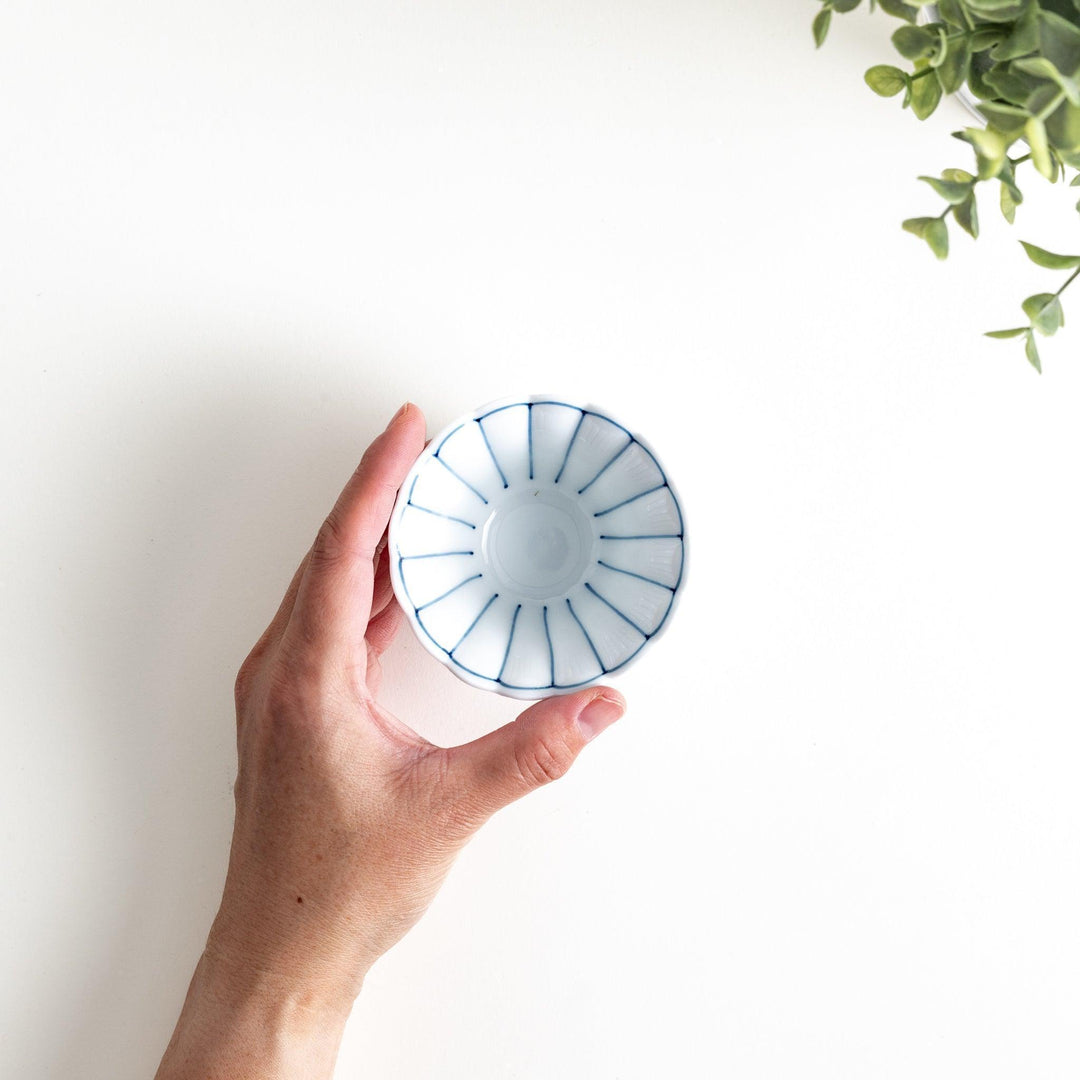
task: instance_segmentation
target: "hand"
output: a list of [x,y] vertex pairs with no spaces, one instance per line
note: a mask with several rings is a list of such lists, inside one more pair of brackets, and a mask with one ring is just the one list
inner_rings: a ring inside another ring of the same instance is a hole
[[390,587],[385,531],[398,490],[425,442],[425,421],[417,406],[405,405],[366,452],[297,571],[273,620],[239,670],[236,688],[239,771],[235,787],[236,817],[224,896],[159,1077],[330,1076],[344,1021],[372,963],[406,933],[430,904],[461,847],[490,815],[519,797],[564,774],[587,742],[623,713],[624,700],[612,689],[596,687],[537,703],[507,726],[466,745],[444,750],[423,739],[377,704],[381,657],[404,619]]

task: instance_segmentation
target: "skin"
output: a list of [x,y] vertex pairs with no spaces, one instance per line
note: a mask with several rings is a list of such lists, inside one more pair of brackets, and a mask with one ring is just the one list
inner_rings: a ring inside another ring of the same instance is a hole
[[494,812],[565,773],[588,741],[621,716],[626,704],[616,691],[600,686],[537,703],[508,725],[466,745],[447,749],[431,745],[379,705],[380,659],[404,620],[390,586],[385,531],[399,487],[425,444],[425,420],[418,407],[407,403],[368,448],[289,585],[277,613],[243,664],[236,680],[238,765],[235,823],[224,895],[156,1080],[330,1078],[344,1025],[371,965],[415,924],[434,898],[459,850]]

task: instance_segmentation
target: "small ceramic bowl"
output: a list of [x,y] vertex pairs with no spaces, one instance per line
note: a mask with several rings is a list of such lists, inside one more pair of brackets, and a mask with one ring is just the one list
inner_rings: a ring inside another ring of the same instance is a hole
[[512,697],[528,699],[574,691],[624,668],[660,633],[672,611],[684,577],[685,537],[680,503],[660,462],[640,438],[596,408],[540,396],[490,404],[451,425],[428,443],[403,485],[389,525],[390,568],[394,592],[416,634],[428,650],[468,684]]

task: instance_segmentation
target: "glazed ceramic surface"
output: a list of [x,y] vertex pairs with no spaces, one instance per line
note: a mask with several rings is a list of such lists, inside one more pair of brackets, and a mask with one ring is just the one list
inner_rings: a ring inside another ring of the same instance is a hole
[[429,651],[470,684],[514,697],[536,698],[581,688],[625,667],[655,638],[670,616],[683,580],[685,541],[682,512],[668,478],[655,455],[636,436],[596,408],[540,397],[490,405],[450,426],[431,441],[405,481],[391,519],[389,538],[393,589],[414,630]]

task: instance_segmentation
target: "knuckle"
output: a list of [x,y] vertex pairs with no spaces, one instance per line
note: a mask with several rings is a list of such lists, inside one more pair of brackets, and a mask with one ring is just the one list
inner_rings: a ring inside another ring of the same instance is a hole
[[294,669],[286,669],[280,665],[276,665],[267,678],[265,694],[262,700],[264,714],[277,725],[283,720],[309,710],[308,696],[305,692],[307,680],[303,675]]
[[237,672],[234,682],[234,700],[238,708],[242,708],[249,699],[261,660],[261,651],[257,645],[248,655],[241,664]]
[[516,753],[516,761],[518,772],[527,787],[532,788],[541,786],[562,778],[568,771],[573,761],[573,754],[565,743],[554,739],[541,737],[527,745],[518,749]]
[[320,527],[315,540],[312,551],[312,559],[321,562],[333,562],[337,560],[344,554],[346,547],[342,527],[335,512],[331,512]]

